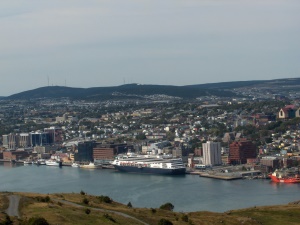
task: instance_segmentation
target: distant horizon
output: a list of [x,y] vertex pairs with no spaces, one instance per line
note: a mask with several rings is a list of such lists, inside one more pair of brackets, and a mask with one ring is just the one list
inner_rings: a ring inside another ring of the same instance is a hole
[[0,6],[2,10],[0,17],[1,38],[0,47],[0,96],[6,96],[48,85],[54,85],[85,88],[92,87],[108,87],[131,83],[173,85],[185,85],[254,80],[266,80],[300,76],[300,12],[300,0],[256,0],[246,1],[230,0],[214,1],[204,0],[200,1],[192,0],[167,0],[163,1],[153,0],[136,1],[108,0],[97,1],[67,0],[63,1],[53,0],[48,2],[29,0],[25,2],[1,1]]
[[117,87],[125,85],[134,85],[132,84],[139,85],[146,85],[171,86],[180,87],[197,85],[216,84],[227,83],[244,82],[259,81],[263,81],[282,80],[287,80],[300,79],[300,77],[292,77],[288,78],[281,78],[271,79],[267,79],[245,80],[227,81],[218,82],[202,83],[193,84],[181,85],[162,84],[147,84],[133,83],[129,83],[117,85],[107,86],[103,86],[85,87],[75,87],[60,85],[48,85],[22,91],[14,93],[10,95],[4,96],[0,96],[0,98],[4,98],[7,97],[24,92],[29,91],[35,90],[40,88],[53,87],[59,87],[76,88],[83,89],[109,87]]

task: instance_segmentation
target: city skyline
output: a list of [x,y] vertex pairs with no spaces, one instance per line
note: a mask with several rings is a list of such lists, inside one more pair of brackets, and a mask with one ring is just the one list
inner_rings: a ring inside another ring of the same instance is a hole
[[47,3],[31,0],[25,3],[1,2],[0,23],[1,32],[0,53],[0,96],[5,96],[49,85],[89,88],[87,87],[97,87],[116,86],[131,83],[174,85],[178,86],[233,81],[264,80],[299,77],[300,67],[298,60],[300,56],[300,16],[298,12],[300,2],[294,0],[256,1],[245,1],[241,2],[233,0],[219,1],[144,1],[91,1],[68,0],[63,2],[55,0]]

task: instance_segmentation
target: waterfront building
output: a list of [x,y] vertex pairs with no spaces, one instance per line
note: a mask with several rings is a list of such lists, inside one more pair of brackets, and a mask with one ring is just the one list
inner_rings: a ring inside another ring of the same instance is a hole
[[94,161],[93,154],[93,148],[96,147],[96,142],[94,141],[86,141],[82,142],[79,142],[78,144],[78,148],[77,153],[75,153],[74,157],[75,161],[85,161],[87,162]]
[[48,128],[44,128],[44,132],[49,133],[51,142],[54,143],[61,143],[63,141],[62,136],[62,129],[57,127],[50,127]]
[[221,146],[220,142],[214,142],[208,141],[207,143],[203,143],[202,145],[203,151],[203,164],[206,165],[220,165],[222,164],[221,151]]
[[30,154],[26,151],[20,151],[16,150],[18,151],[12,150],[14,151],[4,151],[3,154],[3,159],[6,160],[18,160],[27,158],[29,155]]
[[3,147],[5,147],[7,149],[14,149],[18,148],[19,140],[19,135],[14,133],[11,133],[7,135],[2,135],[3,139]]
[[114,149],[115,148],[98,147],[94,148],[93,149],[93,156],[94,160],[101,161],[110,161],[114,159],[114,154],[115,156]]
[[30,137],[29,133],[21,133],[19,136],[19,147],[25,148],[30,147]]
[[36,146],[40,146],[49,145],[52,143],[50,137],[49,133],[44,132],[40,132],[38,131],[36,132],[31,132],[30,135],[30,143],[32,147]]
[[230,164],[243,164],[247,163],[247,159],[251,159],[256,158],[257,154],[257,148],[251,141],[243,140],[241,141],[236,141],[231,143],[229,147],[229,151],[228,162]]

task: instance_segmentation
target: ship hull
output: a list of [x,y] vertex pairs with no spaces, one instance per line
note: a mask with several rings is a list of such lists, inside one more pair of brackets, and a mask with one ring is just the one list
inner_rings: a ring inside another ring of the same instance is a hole
[[136,173],[156,174],[167,175],[181,175],[186,173],[186,169],[185,168],[173,169],[152,168],[147,167],[143,167],[139,168],[140,167],[122,166],[114,165],[115,169],[121,172]]
[[270,177],[273,182],[282,183],[300,183],[300,179],[298,176],[297,178],[295,177],[296,178],[292,177],[283,178],[279,178],[275,176],[273,176],[271,175]]

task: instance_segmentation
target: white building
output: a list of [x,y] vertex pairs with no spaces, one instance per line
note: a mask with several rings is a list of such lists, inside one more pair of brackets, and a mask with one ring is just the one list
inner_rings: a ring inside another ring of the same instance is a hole
[[203,149],[203,164],[206,165],[220,165],[222,164],[221,153],[221,146],[220,142],[212,142],[208,141],[207,143],[203,143],[202,145]]

